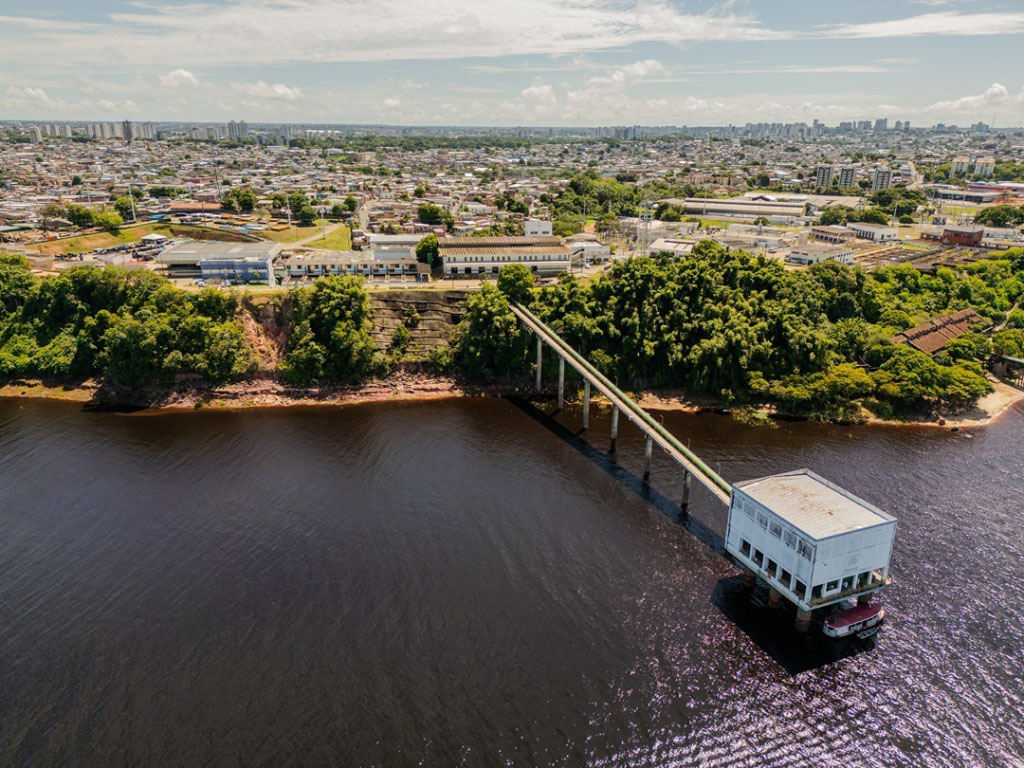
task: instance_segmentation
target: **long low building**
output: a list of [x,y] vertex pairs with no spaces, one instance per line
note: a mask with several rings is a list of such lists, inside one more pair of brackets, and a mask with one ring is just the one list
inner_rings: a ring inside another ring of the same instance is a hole
[[282,258],[278,268],[278,273],[295,281],[309,280],[331,275],[347,274],[379,279],[404,278],[411,278],[421,282],[429,281],[429,268],[417,260],[410,249],[404,249],[404,256],[393,253],[383,257],[376,253],[355,252],[301,251]]
[[156,258],[157,263],[165,265],[171,277],[197,277],[232,282],[273,281],[273,264],[283,249],[282,244],[271,242],[251,242],[185,241],[166,248]]
[[445,276],[450,277],[497,275],[501,267],[511,264],[522,264],[538,275],[549,276],[569,271],[572,263],[572,253],[561,237],[509,237],[455,237],[441,240],[439,251]]
[[683,202],[684,211],[688,214],[741,216],[754,218],[763,217],[779,219],[793,219],[802,218],[805,214],[805,205],[801,202],[785,202],[774,200],[755,200],[743,198],[725,198],[721,199],[699,198],[686,198]]
[[855,249],[848,246],[829,245],[814,243],[794,246],[787,258],[791,262],[808,265],[825,261],[832,261],[849,265],[854,263]]

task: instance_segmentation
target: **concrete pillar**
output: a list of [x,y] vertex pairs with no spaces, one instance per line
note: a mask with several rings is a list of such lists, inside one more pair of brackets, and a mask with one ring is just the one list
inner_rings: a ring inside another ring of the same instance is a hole
[[795,628],[798,632],[805,633],[809,631],[810,627],[812,612],[798,609],[796,615]]
[[616,450],[617,435],[618,427],[619,409],[617,406],[613,406],[611,421],[611,441],[610,452],[615,454]]
[[745,568],[743,572],[743,586],[747,589],[753,589],[756,583],[756,574],[751,570]]
[[643,478],[645,482],[649,479],[653,442],[651,437],[647,436],[645,439],[645,446],[644,469]]
[[564,407],[565,370],[565,360],[563,356],[559,356],[558,373],[558,391],[557,410],[561,411]]
[[682,512],[687,513],[689,504],[692,479],[692,475],[687,471],[684,478],[684,485],[681,503]]
[[542,363],[543,341],[538,333],[537,338],[536,367],[536,389],[540,391],[542,384]]
[[780,605],[782,600],[782,596],[780,592],[775,589],[770,587],[769,589],[768,602],[769,607],[776,608]]
[[584,384],[583,420],[583,429],[585,430],[589,428],[589,414],[590,406],[591,384],[589,380],[586,380]]

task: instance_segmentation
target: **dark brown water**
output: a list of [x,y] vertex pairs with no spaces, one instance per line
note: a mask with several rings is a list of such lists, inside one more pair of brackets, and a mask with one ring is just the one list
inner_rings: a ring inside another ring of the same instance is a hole
[[938,431],[787,424],[776,430],[747,428],[717,416],[665,415],[665,423],[733,481],[807,465],[898,516],[888,629],[875,650],[833,655],[750,602],[720,547],[726,511],[696,492],[688,521],[672,519],[682,480],[665,457],[656,456],[651,490],[639,483],[642,439],[625,426],[617,465],[605,458],[607,419],[592,419],[593,450],[574,438],[579,412],[551,421],[510,400],[476,400],[332,409],[132,416],[86,412],[60,404],[0,401],[0,765],[868,765],[1020,765],[1024,747],[1022,684],[1021,514],[1024,509],[1024,410],[970,436]]

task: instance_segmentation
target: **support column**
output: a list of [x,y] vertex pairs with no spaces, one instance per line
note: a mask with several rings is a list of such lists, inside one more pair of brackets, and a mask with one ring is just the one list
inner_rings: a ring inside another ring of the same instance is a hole
[[616,448],[618,427],[619,409],[617,406],[613,406],[611,421],[611,440],[610,453],[616,453]]
[[687,513],[689,505],[692,477],[690,472],[686,470],[684,480],[684,485],[681,503],[681,508],[683,513]]
[[565,367],[565,361],[564,357],[560,355],[559,357],[558,372],[558,391],[557,410],[560,411],[564,409]]
[[768,603],[769,607],[774,608],[778,607],[783,599],[781,593],[774,588],[769,587]]
[[743,586],[747,589],[753,589],[756,583],[756,575],[751,569],[744,568],[743,575]]
[[542,383],[542,363],[543,341],[538,333],[537,338],[536,367],[536,389],[540,391]]
[[590,394],[591,396],[591,384],[589,380],[585,380],[584,387],[583,418],[583,430],[589,429]]
[[796,615],[795,628],[798,632],[805,633],[809,631],[812,615],[811,611],[806,611],[798,609]]
[[650,470],[653,442],[651,436],[646,436],[645,441],[645,448],[644,469],[643,478],[646,483],[650,476]]

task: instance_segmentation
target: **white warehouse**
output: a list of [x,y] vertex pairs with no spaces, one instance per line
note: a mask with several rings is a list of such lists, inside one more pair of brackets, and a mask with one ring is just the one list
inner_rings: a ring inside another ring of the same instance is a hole
[[811,611],[853,597],[864,599],[889,584],[889,566],[896,525],[894,517],[806,469],[740,482],[733,487],[726,534],[726,550],[747,570],[767,582],[772,591],[793,602],[798,608],[797,623],[799,629],[807,629]]

